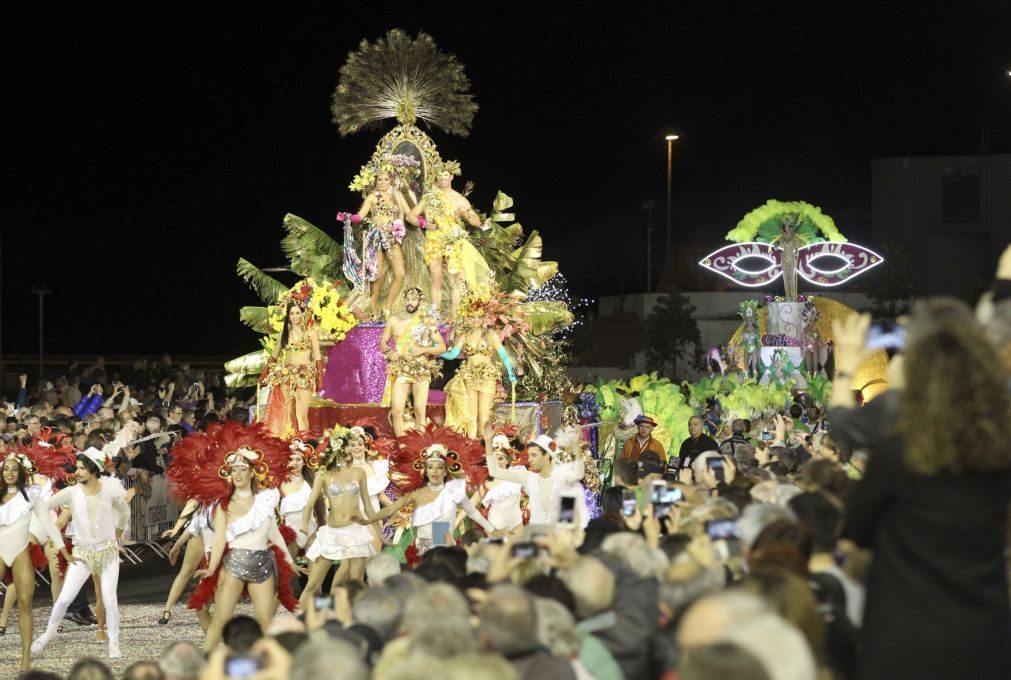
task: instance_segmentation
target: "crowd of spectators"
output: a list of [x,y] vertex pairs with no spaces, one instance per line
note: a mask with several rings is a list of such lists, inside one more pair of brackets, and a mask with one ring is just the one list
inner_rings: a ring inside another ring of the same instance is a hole
[[[628,460],[615,461],[614,485],[600,494],[600,515],[580,533],[567,528],[529,527],[505,543],[469,530],[456,545],[434,548],[411,570],[383,552],[368,561],[365,582],[338,587],[298,616],[278,615],[266,631],[244,615],[235,617],[224,632],[224,644],[205,657],[188,643],[175,643],[157,660],[134,665],[123,677],[219,680],[248,676],[259,680],[440,678],[476,680],[525,679],[835,680],[890,678],[1011,678],[1011,652],[1007,549],[1011,451],[1007,442],[1011,364],[1011,254],[1004,256],[993,303],[977,316],[956,301],[919,302],[908,322],[908,345],[892,359],[892,390],[861,408],[846,390],[835,390],[827,413],[786,411],[771,420],[772,441],[763,442],[747,422],[731,423],[729,437],[693,457],[689,475],[664,480],[665,468]],[[844,379],[866,356],[862,342],[868,319],[856,316],[837,326],[837,375]],[[156,400],[151,413],[171,428],[175,399]],[[104,678],[98,661],[84,660],[69,678]],[[116,418],[115,400],[98,419],[95,429]],[[46,418],[53,422],[54,406],[44,413],[30,406],[31,420]]]

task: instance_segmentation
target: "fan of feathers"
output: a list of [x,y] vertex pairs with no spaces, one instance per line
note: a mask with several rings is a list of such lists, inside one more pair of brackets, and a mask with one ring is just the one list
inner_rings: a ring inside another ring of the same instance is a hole
[[384,119],[395,118],[402,124],[414,124],[418,118],[451,134],[467,137],[475,113],[478,107],[469,91],[470,83],[465,75],[463,66],[454,55],[441,51],[430,36],[422,32],[412,38],[401,29],[394,29],[373,43],[363,39],[357,51],[351,52],[340,72],[340,80],[332,99],[331,111],[341,135],[345,136]]

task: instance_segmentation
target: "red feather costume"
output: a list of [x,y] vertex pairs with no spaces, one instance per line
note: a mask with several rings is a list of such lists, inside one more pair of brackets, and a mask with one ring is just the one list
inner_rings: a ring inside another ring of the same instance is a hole
[[[67,484],[68,477],[76,462],[76,451],[71,444],[69,436],[62,433],[53,433],[50,427],[43,427],[38,435],[27,444],[18,443],[8,450],[8,455],[23,456],[31,464],[30,474],[40,475],[50,479],[54,491]],[[41,545],[35,542],[29,542],[29,552],[33,567],[38,570],[48,567],[48,560]],[[66,565],[61,556],[58,562],[64,572]]]
[[484,461],[485,452],[483,443],[468,437],[448,428],[430,425],[423,431],[410,431],[398,439],[399,448],[391,460],[391,476],[393,482],[401,493],[408,493],[424,485],[423,474],[426,463],[430,457],[427,452],[434,447],[444,447],[445,453],[439,453],[439,457],[444,458],[450,478],[466,477],[469,487],[480,485],[487,479],[488,471]]
[[[288,474],[287,466],[291,452],[287,443],[271,436],[262,425],[244,426],[232,421],[210,426],[206,433],[196,432],[186,435],[173,449],[172,461],[166,473],[172,494],[178,499],[194,499],[203,506],[219,504],[227,511],[228,500],[233,490],[226,458],[240,450],[251,454],[244,456],[255,475],[260,489],[278,487]],[[294,573],[286,560],[286,556],[276,545],[269,545],[276,559],[278,599],[290,611],[294,611],[298,604],[289,585]],[[199,583],[189,598],[187,606],[192,609],[201,609],[213,600],[221,567],[224,562],[223,556],[217,570]]]

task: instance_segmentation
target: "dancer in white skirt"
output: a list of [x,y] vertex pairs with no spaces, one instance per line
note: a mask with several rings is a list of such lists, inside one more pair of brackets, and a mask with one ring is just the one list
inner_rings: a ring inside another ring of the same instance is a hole
[[309,501],[315,476],[314,471],[318,468],[319,460],[312,445],[296,437],[290,444],[291,455],[288,466],[289,476],[280,486],[281,497],[279,513],[282,519],[282,533],[285,537],[289,552],[293,559],[297,559],[300,551],[305,549],[309,537],[317,528],[322,519],[323,511],[322,507],[314,507],[310,520],[308,530],[304,531],[302,526],[303,510],[309,506]]
[[303,511],[303,531],[308,531],[313,506],[322,494],[326,496],[329,506],[326,524],[318,528],[305,556],[311,561],[308,582],[300,598],[303,610],[307,609],[308,601],[321,586],[331,564],[337,560],[341,564],[333,579],[333,588],[350,580],[364,581],[365,560],[376,553],[372,532],[360,522],[363,510],[368,523],[372,521],[371,504],[368,498],[368,487],[366,474],[361,468],[351,466],[351,456],[345,447],[350,430],[336,426],[331,433],[325,449],[321,472],[316,475],[308,504]]
[[[480,485],[470,499],[475,506],[479,504],[488,509],[487,519],[496,530],[503,530],[511,533],[523,527],[523,516],[521,506],[522,486],[514,482],[490,476],[484,483]],[[513,447],[508,436],[503,433],[497,433],[492,440],[493,453],[500,469],[516,472],[526,472],[526,467],[519,464],[520,456]],[[462,511],[457,514],[456,522],[458,526],[466,515]]]
[[[21,670],[28,670],[30,666],[30,650],[34,627],[32,604],[35,587],[35,573],[29,552],[29,527],[34,516],[54,545],[62,546],[62,539],[41,499],[41,487],[27,484],[28,476],[26,465],[32,465],[25,456],[10,455],[3,460],[2,475],[0,482],[0,581],[10,569],[17,591],[19,626],[22,642]],[[61,552],[69,562],[75,559],[63,548]]]
[[[371,506],[371,513],[377,513],[384,506],[389,505],[393,502],[385,493],[390,484],[389,470],[390,464],[389,458],[396,449],[396,440],[378,437],[378,428],[373,421],[362,420],[350,427],[345,449],[351,455],[351,465],[364,471],[367,478],[367,493]],[[383,543],[382,527],[374,522],[370,527],[374,537],[374,544],[377,551],[381,550]],[[365,510],[364,503],[360,509],[364,516]]]
[[[158,625],[165,625],[170,621],[174,605],[182,595],[186,587],[210,552],[213,545],[213,506],[201,507],[198,501],[190,498],[184,506],[176,525],[162,534],[163,539],[178,536],[168,555],[170,564],[174,566],[178,560],[179,554],[185,548],[182,565],[170,589],[161,617],[158,621]],[[209,606],[205,606],[197,610],[197,616],[202,628],[206,631],[210,622]]]
[[120,618],[117,595],[122,534],[129,525],[130,513],[126,490],[119,480],[105,475],[112,462],[101,450],[91,447],[77,455],[76,484],[54,494],[46,503],[47,509],[69,505],[75,522],[73,561],[69,563],[60,595],[53,607],[46,630],[32,645],[32,654],[40,654],[56,633],[66,611],[86,581],[94,575],[100,576],[102,600],[105,606],[109,640],[108,653],[110,659],[122,658],[119,643],[119,628]]

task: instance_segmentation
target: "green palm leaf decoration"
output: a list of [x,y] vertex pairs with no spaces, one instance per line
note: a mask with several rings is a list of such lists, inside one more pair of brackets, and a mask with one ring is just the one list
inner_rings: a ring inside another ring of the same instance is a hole
[[289,213],[284,217],[283,224],[288,233],[282,240],[282,249],[289,260],[291,269],[302,277],[311,277],[320,280],[331,280],[338,271],[342,255],[340,244],[325,232],[302,218]]
[[412,38],[400,29],[394,29],[373,43],[363,39],[357,51],[349,53],[346,63],[341,67],[339,84],[332,98],[331,112],[342,137],[382,120],[396,118],[401,124],[414,124],[417,118],[452,134],[467,137],[474,114],[478,107],[469,91],[470,84],[455,56],[441,51],[430,36],[422,32]]
[[245,306],[240,309],[240,321],[247,326],[259,333],[267,334],[271,331],[269,313],[268,307],[262,306]]
[[275,303],[279,297],[287,293],[288,287],[265,273],[243,258],[240,258],[236,269],[237,273],[260,297],[263,302],[269,305]]

